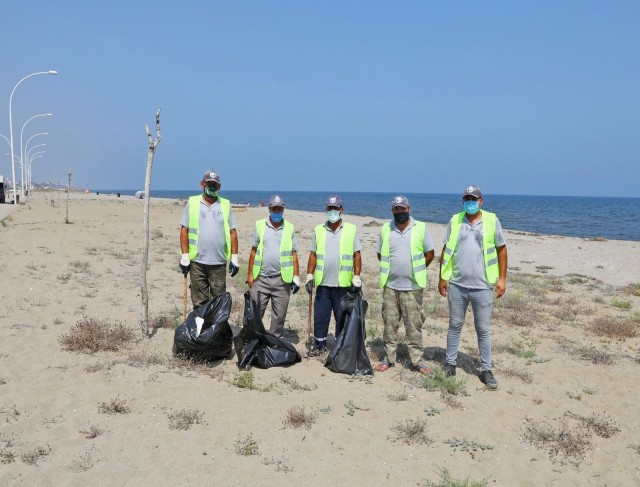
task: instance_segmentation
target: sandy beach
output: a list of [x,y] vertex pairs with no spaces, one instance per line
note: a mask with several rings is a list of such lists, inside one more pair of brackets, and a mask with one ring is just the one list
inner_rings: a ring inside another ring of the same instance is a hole
[[[492,326],[494,373],[501,387],[496,391],[486,390],[477,377],[478,351],[470,311],[464,327],[455,388],[426,387],[422,376],[399,365],[369,378],[330,373],[316,357],[290,367],[240,373],[234,358],[206,365],[183,362],[172,357],[173,323],[182,312],[183,279],[179,269],[179,223],[185,201],[153,199],[151,203],[148,279],[151,322],[161,325],[144,338],[139,327],[143,201],[124,196],[71,193],[69,207],[69,224],[65,224],[65,195],[37,191],[0,223],[0,485],[30,486],[91,485],[213,485],[421,486],[436,481],[444,468],[456,479],[487,480],[490,486],[640,486],[640,337],[640,242],[594,240],[506,231],[510,267],[506,295],[495,304]],[[357,225],[362,245],[364,294],[370,305],[367,317],[368,346],[373,360],[381,349],[382,324],[376,243],[382,219],[346,215],[344,219]],[[428,270],[423,338],[427,362],[436,369],[443,361],[448,319],[446,300],[437,294],[437,262]],[[66,349],[60,340],[91,320],[131,330],[134,338],[119,350],[84,353]],[[267,208],[236,209],[241,274],[226,281],[234,302],[231,320],[235,332],[242,321],[244,283],[254,221],[267,216]],[[322,222],[324,214],[287,210],[284,216],[296,226],[301,273],[304,278],[314,225]],[[288,337],[305,357],[308,297],[304,290],[291,298],[287,321]],[[445,226],[427,223],[439,256]],[[291,420],[295,411],[303,412],[300,423]]]

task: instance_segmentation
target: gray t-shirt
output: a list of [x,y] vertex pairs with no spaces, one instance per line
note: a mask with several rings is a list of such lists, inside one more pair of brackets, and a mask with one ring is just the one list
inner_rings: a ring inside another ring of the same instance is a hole
[[[275,228],[269,218],[267,218],[265,231],[263,237],[264,241],[262,259],[262,264],[260,272],[260,276],[267,277],[279,276],[281,274],[280,261],[280,247],[284,226],[284,219],[282,224],[279,228]],[[257,249],[259,242],[258,234],[254,226],[252,246]],[[297,252],[297,244],[294,229],[292,241],[293,246],[292,250]]]
[[[224,219],[222,210],[218,200],[209,207],[202,198],[200,202],[198,252],[195,261],[202,264],[209,265],[215,265],[226,264],[227,260],[226,255],[226,237],[224,233]],[[181,225],[188,228],[189,218],[189,202],[186,203],[181,221]],[[234,218],[232,209],[230,209],[229,222],[229,226],[230,230],[235,228]]]
[[[343,224],[342,222],[335,233],[330,229],[326,221],[324,225],[326,231],[324,264],[323,277],[320,285],[331,287],[339,287],[340,250],[340,241],[342,234]],[[361,245],[358,234],[356,229],[353,243],[354,253],[361,251]],[[314,239],[312,245],[311,251],[316,252],[317,248],[317,244],[314,231]]]
[[[410,216],[410,223],[403,233],[397,228],[393,219],[390,223],[391,229],[389,236],[390,268],[390,272],[387,280],[386,287],[400,291],[420,290],[421,288],[416,281],[413,274],[413,268],[411,254],[411,235],[415,220]],[[425,231],[423,239],[424,253],[434,250],[434,244],[431,236],[425,224]],[[381,254],[382,244],[382,236],[380,235],[378,239],[377,252]]]
[[[481,219],[471,226],[466,214],[461,225],[461,226],[455,251],[452,257],[453,261],[453,273],[450,282],[464,288],[471,289],[491,289],[494,287],[487,283],[486,279],[483,252],[483,223]],[[496,247],[500,247],[506,244],[500,221],[496,218],[495,241]],[[451,221],[449,221],[443,243],[446,247],[451,231]]]

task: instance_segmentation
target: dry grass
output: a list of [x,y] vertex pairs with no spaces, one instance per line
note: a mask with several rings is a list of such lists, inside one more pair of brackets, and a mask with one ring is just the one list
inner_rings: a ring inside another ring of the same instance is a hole
[[409,397],[409,396],[406,390],[402,390],[404,391],[400,391],[392,392],[387,394],[387,398],[389,401],[398,402],[407,401]]
[[596,334],[600,336],[605,336],[612,339],[621,340],[625,340],[629,338],[635,338],[638,334],[638,325],[631,320],[627,319],[622,319],[611,316],[606,316],[602,317],[598,317],[592,321],[590,329]]
[[0,463],[5,464],[9,464],[15,462],[16,455],[8,448],[2,448],[4,449],[0,449]]
[[393,441],[399,441],[407,445],[422,444],[429,444],[433,441],[427,437],[427,427],[426,420],[419,418],[415,419],[408,419],[403,422],[400,422],[391,428],[395,436],[388,437]]
[[288,410],[283,422],[285,426],[295,428],[303,428],[310,429],[315,422],[318,416],[318,412],[316,410],[306,411],[305,406],[293,406]]
[[524,438],[539,449],[547,451],[551,460],[563,464],[567,462],[577,466],[581,463],[591,445],[588,430],[581,426],[571,427],[563,417],[559,422],[559,426],[555,427],[548,422],[544,421],[537,422],[527,417],[525,420],[525,425]]
[[640,283],[630,283],[629,285],[624,288],[622,289],[629,294],[636,296],[640,296]]
[[287,386],[288,388],[292,390],[307,391],[311,391],[317,389],[317,385],[315,383],[311,384],[300,384],[297,380],[290,376],[280,375],[279,378],[280,382]]
[[103,434],[104,431],[99,427],[95,425],[91,425],[91,426],[84,430],[80,430],[79,433],[84,434],[86,439],[94,439],[98,436],[102,434]]
[[174,311],[169,311],[152,316],[150,320],[150,328],[159,329],[166,329],[173,330],[182,324],[182,313],[177,309],[172,310]]
[[87,451],[87,452],[79,456],[73,463],[71,467],[73,471],[80,472],[85,472],[93,468],[94,464],[91,451]]
[[166,355],[157,353],[151,353],[144,351],[134,351],[129,353],[126,362],[129,365],[133,367],[142,368],[149,366],[156,365],[166,365],[170,358]]
[[183,409],[180,411],[176,411],[168,413],[169,429],[186,430],[190,429],[193,424],[206,424],[203,420],[204,413],[196,409]]
[[250,433],[249,435],[242,439],[236,439],[235,444],[235,451],[238,455],[245,456],[259,455],[259,446],[256,440],[255,440]]
[[502,367],[500,371],[504,376],[517,378],[526,384],[531,384],[533,380],[533,376],[531,372],[527,370],[513,367]]
[[134,339],[134,334],[132,330],[120,324],[113,325],[105,321],[89,318],[84,318],[71,328],[69,333],[62,335],[59,340],[61,345],[64,350],[91,354],[103,351],[118,351],[129,342]]
[[113,399],[108,403],[103,402],[99,404],[98,410],[100,413],[112,415],[115,414],[126,414],[130,412],[130,408],[126,405],[126,401],[120,399],[117,397]]
[[610,438],[621,431],[620,427],[611,418],[606,415],[602,416],[593,413],[592,416],[587,417],[574,414],[568,411],[567,416],[578,420],[585,427],[590,431],[602,438]]
[[438,473],[440,478],[437,482],[427,481],[428,482],[421,487],[487,487],[488,483],[488,478],[478,481],[471,481],[468,476],[463,480],[454,479],[448,469],[444,468],[441,468]]
[[46,448],[39,446],[32,450],[24,453],[20,455],[20,459],[25,463],[32,465],[37,465],[37,462],[42,458],[48,455],[51,451],[50,446]]

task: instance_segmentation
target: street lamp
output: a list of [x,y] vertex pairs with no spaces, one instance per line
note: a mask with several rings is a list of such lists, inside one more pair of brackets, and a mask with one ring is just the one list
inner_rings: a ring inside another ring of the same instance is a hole
[[24,81],[29,78],[38,75],[42,75],[47,74],[52,75],[56,75],[59,73],[54,70],[48,70],[50,71],[36,72],[28,75],[22,78],[14,87],[11,93],[9,103],[9,111],[10,133],[10,138],[12,169],[13,188],[14,198],[14,204],[17,204],[16,192],[15,177],[14,145],[13,142],[12,117],[12,101],[13,95],[18,86]]
[[26,175],[27,193],[31,195],[32,189],[32,180],[31,176],[32,172],[31,167],[31,160],[30,156],[32,150],[38,147],[43,147],[47,145],[45,142],[41,144],[37,144],[33,146],[26,152],[26,144],[25,147],[25,157],[28,162],[26,169]]
[[[24,130],[27,124],[32,120],[39,117],[45,117],[52,116],[52,113],[44,113],[42,114],[34,115],[27,120],[23,125],[20,134],[20,159],[25,161],[25,152],[23,149],[24,147],[22,143]],[[22,166],[23,170],[21,176],[21,181],[22,195],[20,196],[24,197],[24,180],[25,176],[24,172],[25,166]]]
[[[38,133],[33,135],[29,138],[25,144],[24,148],[26,153],[28,145],[32,139],[38,136],[44,135],[48,135],[48,132],[41,132],[43,133]],[[30,192],[30,186],[28,183],[29,190]],[[27,157],[28,159],[28,156]]]

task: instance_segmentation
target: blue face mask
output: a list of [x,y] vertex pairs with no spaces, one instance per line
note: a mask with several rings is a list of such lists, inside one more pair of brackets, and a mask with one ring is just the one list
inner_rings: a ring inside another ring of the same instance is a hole
[[283,212],[279,213],[270,212],[270,218],[273,223],[278,223],[282,221],[283,219]]
[[467,200],[463,202],[463,206],[466,213],[470,215],[475,215],[480,210],[479,203],[477,200]]
[[330,210],[328,211],[327,212],[327,217],[329,222],[331,223],[335,223],[339,221],[340,219],[340,210]]

